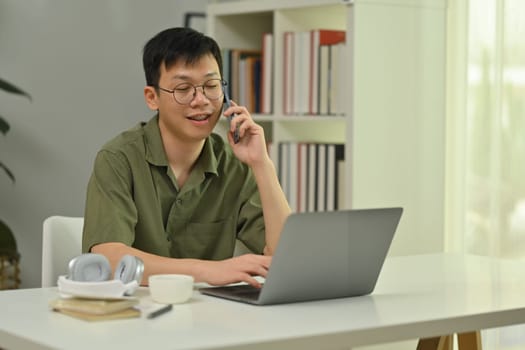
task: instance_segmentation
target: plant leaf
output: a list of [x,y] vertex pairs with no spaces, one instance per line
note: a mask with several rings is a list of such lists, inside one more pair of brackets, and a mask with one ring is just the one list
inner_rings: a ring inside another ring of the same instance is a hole
[[32,98],[27,92],[26,92],[22,90],[16,86],[2,79],[0,79],[0,89],[1,89],[9,93],[11,93],[26,96],[31,102]]
[[14,175],[7,166],[5,166],[1,161],[0,163],[0,168],[2,168],[10,179],[11,179],[13,183],[15,182],[15,178]]
[[4,134],[5,135],[9,131],[10,127],[6,120],[0,116],[0,132]]

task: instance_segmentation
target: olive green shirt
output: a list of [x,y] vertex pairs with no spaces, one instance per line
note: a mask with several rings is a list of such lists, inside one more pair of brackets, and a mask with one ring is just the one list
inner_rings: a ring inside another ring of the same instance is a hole
[[240,240],[255,253],[262,253],[265,245],[264,224],[260,199],[255,180],[250,168],[237,159],[229,146],[220,136],[213,134],[206,139],[203,149],[183,187],[178,189],[177,182],[166,157],[158,125],[158,116],[125,132],[103,146],[96,156],[93,172],[88,184],[83,235],[83,252],[88,252],[94,244],[109,242],[120,242],[149,253],[168,257],[219,260],[232,257],[236,240]]

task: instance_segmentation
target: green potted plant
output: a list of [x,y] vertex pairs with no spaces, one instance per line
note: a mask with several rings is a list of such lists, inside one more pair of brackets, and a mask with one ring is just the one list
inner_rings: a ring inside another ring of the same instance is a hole
[[[14,271],[0,271],[0,289],[17,288],[20,281],[18,262],[20,258],[20,254],[18,252],[15,238],[11,230],[5,222],[0,219],[0,257],[1,263],[0,268],[5,269],[10,268]],[[31,100],[31,96],[27,93],[14,85],[0,78],[0,90],[4,90],[5,92],[24,96]],[[10,127],[6,119],[4,119],[0,114],[0,132],[5,135],[9,131]],[[13,183],[15,182],[15,177],[11,170],[0,160],[0,167]]]

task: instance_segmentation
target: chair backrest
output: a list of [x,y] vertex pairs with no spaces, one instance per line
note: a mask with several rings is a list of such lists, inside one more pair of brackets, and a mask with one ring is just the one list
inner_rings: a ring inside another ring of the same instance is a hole
[[81,254],[82,240],[82,233],[84,218],[80,217],[51,216],[45,219],[43,223],[42,260],[42,280],[41,278],[42,287],[49,287],[57,285],[58,276],[67,274],[69,261],[74,257]]

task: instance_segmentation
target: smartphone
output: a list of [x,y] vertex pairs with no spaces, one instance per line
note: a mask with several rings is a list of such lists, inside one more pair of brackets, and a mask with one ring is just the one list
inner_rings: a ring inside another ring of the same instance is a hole
[[[231,102],[227,88],[225,88],[224,91],[224,102],[226,106],[226,108],[229,108],[231,106]],[[239,127],[237,124],[233,135],[234,143],[238,143],[240,138],[239,133]],[[226,118],[228,118],[228,119],[230,125],[232,121],[235,116],[235,114],[233,114]]]

